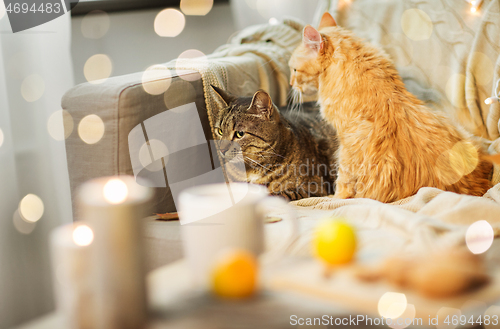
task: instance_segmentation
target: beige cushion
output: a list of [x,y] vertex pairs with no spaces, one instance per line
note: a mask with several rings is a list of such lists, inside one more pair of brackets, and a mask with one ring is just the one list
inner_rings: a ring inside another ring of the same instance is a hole
[[[81,139],[78,132],[72,133],[66,141],[66,147],[74,214],[74,219],[78,220],[80,215],[75,205],[77,187],[87,180],[97,177],[115,175],[134,175],[129,152],[128,137],[131,130],[145,120],[174,107],[195,102],[201,122],[206,134],[210,133],[204,101],[202,83],[198,73],[194,71],[181,71],[170,77],[161,78],[158,80],[168,80],[169,87],[164,94],[152,95],[145,91],[142,84],[142,73],[134,74],[111,78],[100,84],[85,83],[77,86],[68,91],[62,99],[62,108],[71,114],[77,126],[83,118],[89,115],[96,115],[103,120],[105,131],[103,136],[96,144],[88,144]],[[167,212],[176,211],[170,190],[168,186],[155,188],[155,194],[152,212]]]

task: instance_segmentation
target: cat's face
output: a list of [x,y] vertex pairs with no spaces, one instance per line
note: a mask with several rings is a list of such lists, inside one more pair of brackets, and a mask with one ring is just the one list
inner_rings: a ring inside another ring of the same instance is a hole
[[279,119],[279,112],[275,109],[270,97],[267,93],[261,90],[255,93],[253,97],[236,97],[232,96],[218,88],[214,88],[227,105],[217,113],[214,128],[215,135],[218,140],[219,154],[225,159],[229,161],[235,159],[242,159],[250,161],[256,161],[260,163],[277,137],[278,132],[276,126]]
[[318,79],[321,68],[319,57],[314,54],[302,43],[294,52],[289,62],[289,66],[291,71],[290,80],[290,85],[296,90],[307,96],[316,94],[318,91]]
[[[318,84],[319,76],[322,71],[323,54],[324,46],[324,41],[322,36],[319,31],[308,25],[303,29],[303,38],[302,42],[293,53],[289,62],[291,73],[290,83],[293,88],[306,95],[312,95],[318,92]],[[336,22],[330,14],[325,13],[322,18],[319,29],[336,26]]]

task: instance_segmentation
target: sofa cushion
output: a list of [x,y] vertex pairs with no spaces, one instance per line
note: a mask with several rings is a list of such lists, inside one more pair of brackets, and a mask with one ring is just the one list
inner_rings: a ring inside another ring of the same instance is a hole
[[[166,92],[158,95],[149,94],[143,87],[143,73],[139,73],[111,78],[100,84],[85,83],[77,86],[68,91],[62,99],[62,108],[71,114],[75,122],[79,124],[78,133],[72,133],[66,141],[66,148],[72,197],[74,201],[77,187],[87,180],[103,176],[120,175],[134,175],[128,144],[128,137],[133,128],[141,124],[146,120],[171,108],[194,102],[198,111],[198,115],[208,139],[210,134],[204,100],[202,84],[198,71],[176,71],[175,74],[167,75],[148,81],[152,83],[159,80],[168,80],[169,86]],[[168,185],[156,188],[153,207],[153,212],[163,212],[176,211]],[[83,118],[90,115],[98,116],[104,125],[104,133],[98,141],[92,144],[87,144],[79,135],[84,134],[97,135],[98,125],[80,124]],[[80,215],[77,208],[73,207],[74,219],[78,220]]]

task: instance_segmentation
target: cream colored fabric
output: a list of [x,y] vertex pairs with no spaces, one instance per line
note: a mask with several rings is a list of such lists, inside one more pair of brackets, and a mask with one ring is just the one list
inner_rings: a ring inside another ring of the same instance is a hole
[[422,217],[436,218],[443,222],[459,225],[470,225],[479,219],[486,220],[492,224],[496,225],[500,225],[500,185],[497,185],[490,189],[484,197],[477,197],[447,192],[434,188],[427,187],[420,189],[416,195],[396,202],[391,204],[386,204],[376,201],[368,199],[338,199],[333,197],[313,198],[308,198],[293,202],[294,205],[305,207],[310,207],[311,209],[334,210],[336,215],[352,217],[350,216],[360,217],[359,213],[355,215],[351,212],[364,208],[366,209],[371,207],[375,209],[374,213],[380,213],[375,217],[384,217],[379,215],[387,211],[402,218],[415,217],[414,215]]
[[[360,243],[358,259],[370,261],[397,253],[403,253],[410,255],[426,253],[440,249],[462,246],[466,244],[466,232],[470,225],[479,220],[485,220],[492,226],[496,240],[500,235],[500,185],[493,188],[483,197],[476,197],[446,192],[433,188],[423,188],[413,197],[391,204],[386,204],[368,199],[349,199],[345,200],[325,197],[303,199],[292,203],[296,208],[300,223],[300,235],[292,246],[290,252],[296,255],[309,256],[311,252],[310,246],[318,220],[326,218],[338,218],[349,223],[357,228]],[[282,228],[287,224],[278,223]]]

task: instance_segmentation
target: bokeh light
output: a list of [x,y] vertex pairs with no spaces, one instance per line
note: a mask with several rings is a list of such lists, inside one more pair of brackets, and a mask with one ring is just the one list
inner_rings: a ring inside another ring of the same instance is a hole
[[41,98],[45,91],[45,83],[43,79],[40,75],[36,74],[32,74],[24,79],[21,85],[21,93],[23,98],[28,102],[33,102]]
[[70,136],[74,128],[74,122],[72,117],[70,113],[64,110],[55,111],[49,118],[47,125],[47,129],[51,137],[58,141],[62,141]]
[[29,222],[23,219],[20,215],[18,210],[16,210],[13,216],[13,224],[16,230],[20,233],[25,235],[29,234],[34,230],[36,226],[36,222]]
[[270,18],[268,23],[271,25],[277,25],[279,24],[279,20],[277,18],[273,17]]
[[192,59],[205,60],[207,59],[205,54],[202,52],[198,50],[194,49],[188,49],[180,54],[177,59],[178,60],[183,60]]
[[211,10],[213,6],[213,0],[181,0],[180,4],[180,8],[185,15],[202,16],[208,14]]
[[183,30],[185,26],[185,17],[179,10],[168,8],[170,9],[165,9],[158,13],[154,21],[154,29],[157,34],[162,37],[174,37],[180,34]]
[[109,180],[104,186],[103,190],[103,194],[105,198],[109,203],[114,204],[118,204],[124,202],[128,195],[128,188],[126,184],[122,180],[118,178],[114,178]]
[[395,319],[401,316],[405,311],[407,307],[407,300],[405,295],[401,293],[387,292],[379,298],[378,307],[378,311],[381,316],[385,318]]
[[[191,66],[195,65],[201,69],[208,64],[207,56],[202,52],[198,50],[194,49],[188,49],[179,55],[176,61],[176,70],[182,70]],[[179,74],[180,78],[187,81],[195,81],[201,78],[201,74]]]
[[[167,91],[164,96],[164,100],[165,104],[168,109],[174,109],[174,112],[177,112],[176,108],[180,106],[185,105],[185,100],[189,100],[190,102],[194,102],[196,98],[196,92],[192,84],[186,81],[179,79],[172,83]],[[179,93],[183,95],[183,97],[178,97]]]
[[94,114],[92,114],[83,118],[80,122],[78,128],[78,133],[80,137],[85,143],[90,144],[94,144],[100,141],[104,135],[105,129],[104,123],[100,117]]
[[405,310],[399,317],[395,319],[390,319],[392,320],[390,324],[388,322],[390,321],[387,321],[388,326],[394,329],[403,329],[411,325],[412,324],[416,314],[416,309],[414,305],[412,304],[407,304],[407,306]]
[[492,328],[498,329],[499,325],[498,326],[500,319],[500,305],[491,305],[484,313],[485,316],[488,315],[490,320],[488,325],[483,320],[483,323],[485,327],[485,329],[494,329]]
[[156,172],[162,169],[163,165],[162,161],[157,161],[163,157],[165,165],[168,161],[169,155],[169,151],[167,147],[164,143],[156,139],[152,139],[148,142],[143,144],[139,151],[139,160],[142,166],[150,171]]
[[85,38],[92,39],[97,39],[101,38],[108,32],[110,25],[110,20],[109,16],[106,12],[99,10],[94,10],[85,15],[86,16],[82,19],[81,26],[81,30],[82,34]]
[[461,141],[457,142],[447,154],[450,168],[452,172],[456,173],[456,181],[451,183],[454,183],[460,179],[461,177],[469,174],[473,172],[477,166],[479,162],[479,158],[478,151],[472,143],[468,141]]
[[452,148],[443,152],[436,160],[436,167],[439,168],[437,173],[440,181],[447,185],[452,185],[459,181],[462,177],[471,173],[475,170],[479,162],[479,155],[475,146],[470,141],[461,141],[456,143]]
[[1,128],[0,131],[0,147],[3,145],[4,141],[4,134]]
[[470,225],[466,232],[466,238],[465,236],[467,246],[472,253],[476,254],[480,254],[486,252],[491,246],[493,242],[494,238],[494,232],[492,226],[488,222],[484,220],[480,220]]
[[103,54],[97,54],[90,57],[86,62],[84,66],[84,75],[86,79],[89,83],[96,84],[100,84],[106,81],[106,79],[110,77],[112,72],[112,64],[111,60],[107,55]]
[[0,1],[0,20],[5,16],[6,12],[5,5],[4,7],[4,2],[2,1]]
[[86,225],[78,225],[73,231],[72,237],[76,245],[81,246],[87,246],[91,244],[93,242],[94,236],[92,229]]
[[44,204],[42,200],[38,196],[34,194],[28,194],[20,201],[19,208],[19,213],[23,219],[29,222],[36,222],[43,216],[44,210]]
[[144,72],[142,76],[142,85],[144,90],[148,93],[152,95],[158,95],[163,93],[169,88],[171,81],[171,72],[166,66],[162,65],[154,65],[147,68]]
[[[460,322],[459,320],[455,326],[451,320],[454,317],[460,319],[461,313],[460,309],[445,307],[441,307],[438,311],[436,315],[438,319],[438,325],[435,327],[438,329],[453,329],[457,327]],[[445,323],[445,322],[447,318],[449,323]]]
[[401,26],[403,31],[408,38],[415,41],[424,40],[429,39],[433,31],[433,24],[429,16],[423,11],[419,9],[412,8],[407,10],[403,12],[401,19]]

